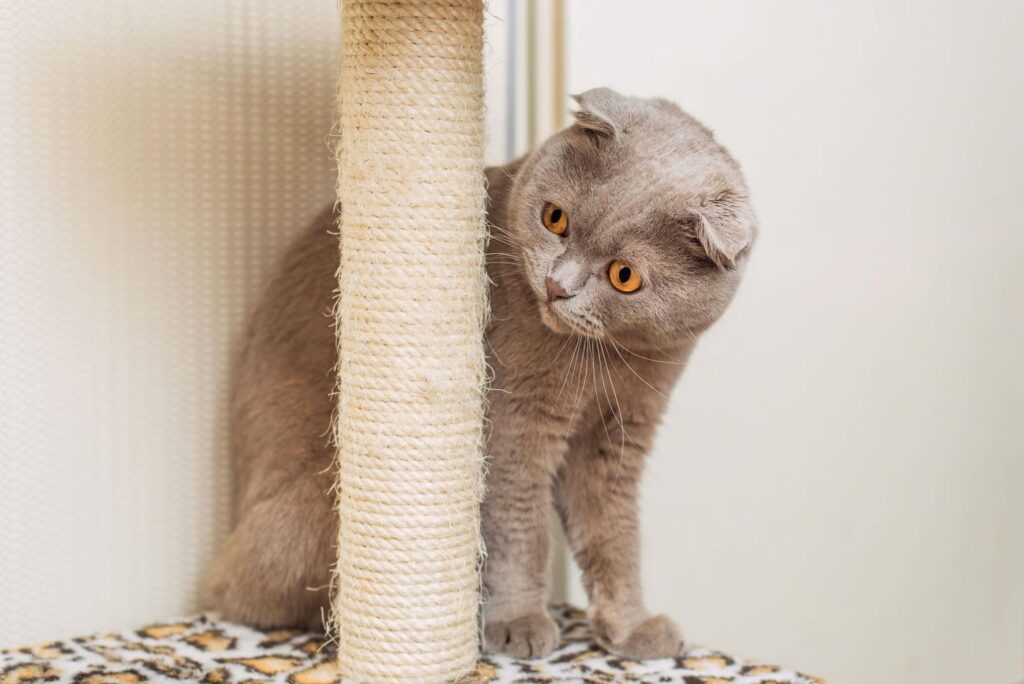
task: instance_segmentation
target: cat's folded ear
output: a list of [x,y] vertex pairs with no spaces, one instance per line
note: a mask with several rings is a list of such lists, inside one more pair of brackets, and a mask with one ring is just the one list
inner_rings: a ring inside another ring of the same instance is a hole
[[738,260],[753,242],[756,234],[756,220],[747,197],[734,191],[730,190],[707,197],[697,206],[691,209],[694,219],[692,223],[697,238],[708,257],[720,270],[734,269]]
[[597,138],[614,139],[620,130],[622,117],[625,110],[626,98],[612,89],[602,87],[589,90],[572,96],[580,108],[572,113],[576,127]]

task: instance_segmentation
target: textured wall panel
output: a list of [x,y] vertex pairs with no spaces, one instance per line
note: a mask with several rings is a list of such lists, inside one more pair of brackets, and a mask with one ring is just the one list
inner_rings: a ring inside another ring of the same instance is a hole
[[0,646],[131,624],[193,609],[196,581],[228,522],[224,397],[231,350],[257,289],[284,243],[334,197],[335,171],[325,137],[331,125],[337,61],[338,28],[336,3],[255,1],[139,3],[128,0],[89,0],[71,5],[54,0],[0,1]]

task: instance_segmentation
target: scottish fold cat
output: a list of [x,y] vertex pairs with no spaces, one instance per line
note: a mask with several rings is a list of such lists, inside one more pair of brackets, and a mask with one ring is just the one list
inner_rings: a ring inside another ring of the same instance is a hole
[[[487,647],[519,657],[545,656],[557,645],[558,629],[546,610],[549,592],[549,516],[556,511],[582,572],[597,637],[611,651],[634,659],[672,656],[681,649],[680,633],[668,618],[647,612],[641,592],[637,500],[642,467],[669,395],[700,335],[721,316],[737,290],[757,227],[740,167],[705,127],[666,100],[627,97],[602,87],[579,95],[575,123],[512,164],[487,170],[491,235],[487,253],[491,314],[485,342],[493,377],[488,395],[486,455],[488,466],[481,522],[487,548],[485,571],[485,638]],[[232,402],[236,524],[213,567],[206,588],[206,602],[230,619],[266,626],[321,625],[329,602],[329,574],[336,552],[337,523],[330,491],[334,479],[329,435],[335,344],[330,318],[338,256],[330,210],[290,250],[252,319],[238,367]]]

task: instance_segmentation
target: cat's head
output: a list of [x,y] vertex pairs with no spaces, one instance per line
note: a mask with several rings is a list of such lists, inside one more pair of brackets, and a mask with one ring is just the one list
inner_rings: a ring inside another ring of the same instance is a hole
[[544,322],[555,331],[662,345],[680,341],[706,329],[722,314],[736,290],[757,229],[740,168],[708,130],[673,104],[659,99],[632,98],[601,87],[576,96],[575,124],[552,138],[525,159],[509,195],[509,237],[521,246],[525,278],[534,292]]

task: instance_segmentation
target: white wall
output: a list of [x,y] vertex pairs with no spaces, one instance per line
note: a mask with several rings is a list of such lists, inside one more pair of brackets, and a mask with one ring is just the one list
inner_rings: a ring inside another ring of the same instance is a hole
[[631,94],[667,96],[709,124],[745,166],[763,230],[739,297],[726,317],[703,341],[675,396],[645,487],[646,582],[651,606],[676,616],[692,641],[790,664],[840,683],[1012,684],[1024,678],[1024,231],[1019,202],[1024,190],[1024,3],[1008,0],[985,2],[784,1],[769,3],[641,1],[572,0],[569,15],[569,90],[608,85]]

